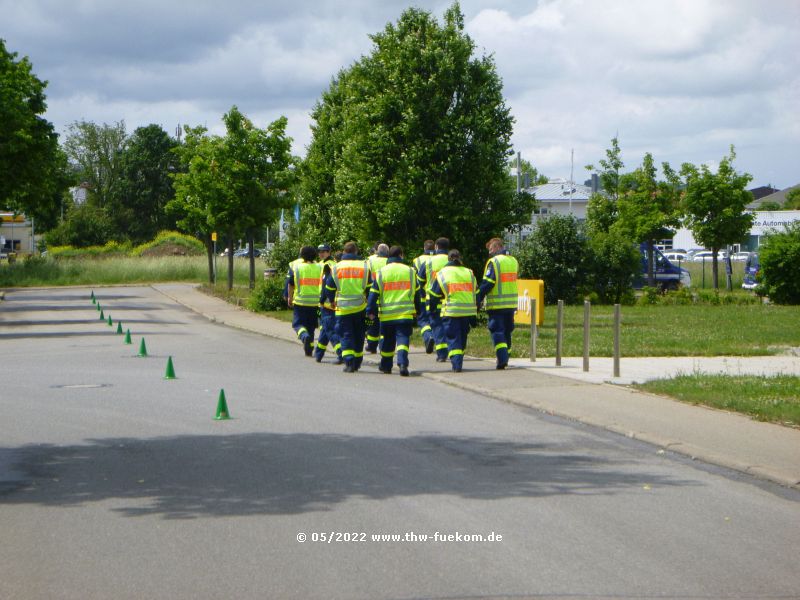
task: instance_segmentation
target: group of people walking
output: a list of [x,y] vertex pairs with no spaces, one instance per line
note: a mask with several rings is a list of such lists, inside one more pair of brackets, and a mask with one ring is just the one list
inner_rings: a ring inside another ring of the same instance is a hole
[[[419,326],[426,352],[435,355],[438,363],[450,361],[453,372],[461,372],[469,331],[477,325],[478,309],[485,303],[489,329],[494,345],[497,369],[505,369],[508,364],[517,300],[518,262],[506,250],[501,238],[493,238],[485,245],[490,254],[479,286],[473,271],[463,265],[460,251],[450,248],[450,241],[444,237],[424,242],[423,252],[407,265],[402,247],[376,243],[369,258],[361,258],[356,242],[346,242],[339,256],[332,258],[330,245],[304,246],[298,258],[289,265],[283,294],[293,311],[293,328],[303,345],[306,356],[314,356],[317,362],[321,362],[330,344],[337,355],[336,362],[344,365],[344,372],[353,373],[360,369],[365,351],[373,354],[380,353],[379,371],[390,375],[395,361],[401,376],[409,376],[409,345],[414,326]],[[315,342],[317,327],[321,331]]]

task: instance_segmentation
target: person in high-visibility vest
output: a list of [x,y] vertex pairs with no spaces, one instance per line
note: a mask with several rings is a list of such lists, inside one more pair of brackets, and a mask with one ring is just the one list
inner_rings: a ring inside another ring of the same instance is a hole
[[[320,332],[314,353],[316,362],[321,362],[325,354],[328,345],[330,342],[337,356],[336,364],[340,364],[344,361],[341,356],[341,346],[335,326],[335,308],[332,301],[321,299],[320,304]],[[331,247],[327,244],[320,244],[317,249],[322,270],[321,289],[324,284],[324,279],[332,273],[332,268],[336,261],[331,256]]]
[[[434,254],[424,261],[419,271],[420,285],[424,287],[425,295],[429,297],[429,291],[435,280],[438,271],[448,263],[449,239],[442,237],[436,240]],[[431,354],[435,349],[437,356],[437,362],[446,362],[448,357],[447,340],[443,325],[441,316],[438,309],[431,309],[428,297],[428,314],[432,335],[426,343],[426,353]]]
[[357,243],[351,241],[344,244],[342,259],[333,266],[331,274],[326,277],[320,300],[331,302],[335,307],[336,328],[339,333],[345,372],[352,373],[358,371],[363,360],[365,328],[366,291],[370,288],[371,282],[368,263],[358,255]]
[[318,313],[322,265],[315,261],[317,253],[313,246],[304,246],[301,250],[300,254],[302,262],[294,261],[291,265],[287,278],[288,288],[288,306],[293,309],[293,319],[292,326],[303,345],[306,356],[312,356],[314,335],[318,322]]
[[518,276],[518,261],[507,253],[501,238],[492,238],[486,245],[490,255],[477,296],[478,305],[485,301],[485,306],[488,318],[488,327],[496,354],[496,370],[505,369],[508,364],[514,326],[514,316],[517,308],[518,294],[517,280]]
[[441,299],[441,315],[447,341],[448,354],[453,372],[461,372],[463,367],[463,358],[467,343],[467,339],[470,328],[476,324],[477,310],[477,283],[473,271],[462,264],[460,252],[454,249],[448,253],[448,263],[437,274],[436,279],[428,292],[431,310],[437,309]]
[[[417,317],[417,321],[426,351],[429,344],[432,352],[434,343],[432,329],[429,316],[426,305],[424,286],[420,285],[420,294],[421,306]],[[413,259],[412,265],[418,275],[423,265],[433,254],[435,244],[433,240],[425,240],[423,247],[423,253]]]
[[380,316],[381,356],[379,371],[390,375],[396,349],[397,363],[401,376],[409,376],[409,347],[415,315],[419,312],[420,303],[417,284],[417,275],[414,268],[403,263],[403,249],[399,246],[393,246],[389,251],[387,264],[378,271],[372,285],[367,303],[367,319]]
[[[381,268],[387,264],[389,253],[389,248],[387,244],[378,241],[375,245],[373,254],[369,256],[367,260],[370,268],[370,277],[374,281],[377,273]],[[368,319],[366,334],[366,351],[374,355],[378,350],[380,339],[380,324],[379,317],[377,315],[372,319]]]

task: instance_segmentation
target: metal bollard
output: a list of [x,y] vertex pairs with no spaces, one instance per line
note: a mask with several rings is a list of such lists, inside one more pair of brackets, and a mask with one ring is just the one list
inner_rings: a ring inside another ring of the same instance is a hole
[[620,338],[621,316],[621,304],[614,304],[614,320],[613,365],[613,377],[620,377]]
[[557,307],[556,339],[556,351],[555,366],[561,366],[562,353],[563,349],[563,324],[564,302],[563,300],[558,300]]
[[584,302],[584,328],[583,351],[583,372],[589,372],[589,351],[590,329],[590,302],[586,299]]
[[537,321],[537,299],[533,298],[531,301],[532,308],[531,319],[531,326],[530,335],[531,339],[530,346],[530,362],[536,362],[536,339],[538,334]]

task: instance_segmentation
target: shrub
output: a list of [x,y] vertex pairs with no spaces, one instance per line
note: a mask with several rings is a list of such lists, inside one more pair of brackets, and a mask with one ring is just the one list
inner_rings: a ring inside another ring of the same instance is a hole
[[180,249],[181,253],[188,255],[201,255],[206,253],[204,244],[199,240],[194,237],[179,232],[171,231],[161,231],[153,240],[135,247],[131,252],[131,256],[139,256],[151,254],[159,254],[159,249],[169,254],[176,254],[176,249]]
[[284,278],[277,273],[275,276],[269,277],[256,282],[256,286],[252,291],[247,302],[247,307],[251,310],[256,312],[273,311],[286,309],[287,305],[283,297]]
[[786,227],[784,232],[769,234],[759,249],[759,253],[763,291],[766,292],[772,302],[779,304],[795,305],[800,304],[800,222],[796,222]]

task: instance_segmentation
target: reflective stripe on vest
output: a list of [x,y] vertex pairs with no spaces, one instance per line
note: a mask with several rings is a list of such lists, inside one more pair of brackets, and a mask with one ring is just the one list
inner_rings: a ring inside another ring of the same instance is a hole
[[293,264],[294,290],[293,303],[299,306],[318,306],[320,297],[322,265],[316,262]]
[[413,268],[400,263],[391,263],[382,268],[377,275],[377,282],[380,295],[379,316],[382,321],[388,321],[413,318],[415,313],[414,298],[416,291],[416,275]]
[[444,300],[441,312],[442,317],[465,317],[477,315],[476,298],[477,283],[473,272],[466,267],[448,266],[438,272],[437,279],[444,295]]
[[493,265],[495,280],[495,285],[489,292],[486,297],[485,304],[487,310],[516,309],[518,300],[518,288],[517,284],[518,266],[518,262],[514,257],[507,255],[498,255],[490,259],[487,263],[487,270],[490,263]]
[[343,260],[333,266],[332,274],[336,288],[336,313],[342,315],[351,314],[363,310],[366,306],[365,291],[368,285],[369,277],[369,268],[366,260]]

